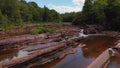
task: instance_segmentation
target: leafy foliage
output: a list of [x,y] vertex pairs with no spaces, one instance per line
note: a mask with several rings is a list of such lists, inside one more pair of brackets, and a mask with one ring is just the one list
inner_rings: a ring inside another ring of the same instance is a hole
[[120,31],[120,26],[119,28],[120,24],[120,0],[85,0],[84,6],[82,12],[79,13],[73,21],[73,24],[78,25],[93,24],[99,25],[103,26],[106,30],[116,30]]
[[54,31],[52,29],[43,27],[38,27],[40,28],[35,28],[30,30],[29,33],[32,34],[39,34],[49,32]]
[[60,16],[60,14],[54,10],[51,10],[46,7],[46,6],[43,8],[39,7],[35,2],[28,2],[28,3],[24,0],[0,0],[0,26],[2,26],[8,24],[8,25],[11,24],[18,25],[22,24],[26,22],[59,22],[61,21]]
[[77,13],[73,12],[69,13],[67,13],[61,14],[62,20],[64,22],[72,22],[74,18],[75,18]]

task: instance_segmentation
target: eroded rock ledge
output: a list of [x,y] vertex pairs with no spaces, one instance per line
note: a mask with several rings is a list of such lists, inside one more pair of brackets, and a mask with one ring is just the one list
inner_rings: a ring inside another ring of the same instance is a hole
[[[72,50],[74,48],[69,48],[73,46],[71,45],[78,45],[78,43],[81,39],[81,37],[75,37],[77,38],[73,37],[75,38],[70,38],[70,39],[59,42],[55,44],[50,45],[50,47],[46,47],[45,49],[39,49],[41,50],[37,49],[39,50],[33,50],[29,55],[16,59],[14,59],[10,61],[6,62],[2,64],[1,65],[2,68],[15,68],[15,67],[19,68],[20,66],[20,68],[25,67],[30,65],[28,64],[30,64],[37,61],[36,59],[38,59],[41,61],[38,61],[42,63],[40,64],[42,64],[52,61],[54,59],[64,57],[64,55],[71,53],[74,53],[76,51]],[[64,50],[68,50],[65,54]],[[50,57],[54,57],[52,58],[50,60]],[[46,55],[49,57],[44,56]],[[48,61],[43,61],[46,60]],[[41,60],[39,59],[43,59]]]

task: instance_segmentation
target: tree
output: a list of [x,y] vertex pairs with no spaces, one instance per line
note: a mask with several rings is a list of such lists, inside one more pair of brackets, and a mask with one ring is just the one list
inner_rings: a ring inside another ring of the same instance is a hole
[[77,13],[73,12],[69,13],[67,13],[61,14],[62,18],[62,21],[65,22],[72,22],[75,17]]
[[48,9],[45,5],[44,8],[39,7],[35,2],[27,2],[24,0],[0,0],[0,16],[1,20],[0,18],[0,23],[4,23],[4,21],[8,23],[6,24],[19,25],[23,22],[23,23],[28,22],[44,22],[42,21],[47,22],[56,22],[60,21],[60,17],[59,13],[54,10],[52,10]]
[[60,17],[59,13],[52,9],[53,10],[49,10],[49,18],[50,20],[48,21],[55,22],[60,22]]
[[32,21],[32,14],[30,12],[32,11],[29,11],[29,7],[25,1],[21,0],[20,3],[20,11],[21,17],[24,22]]
[[[93,24],[94,22],[94,20],[95,14],[94,14],[92,9],[93,5],[93,0],[85,0],[84,7],[83,5],[83,10],[81,11],[80,16],[78,16],[74,19],[73,24],[78,24],[82,25],[89,24]],[[78,19],[79,19],[79,20],[78,21]]]
[[6,28],[7,27],[8,19],[4,16],[2,14],[0,10],[0,27]]
[[108,4],[104,10],[106,17],[106,27],[108,27],[108,29],[113,30],[120,30],[120,26],[119,28],[120,24],[119,21],[120,23],[120,16],[119,18],[120,14],[120,4],[118,5],[116,5],[116,1],[118,0],[108,0]]
[[82,25],[87,24],[94,24],[103,26],[105,29],[110,30],[120,30],[120,26],[119,28],[120,24],[120,0],[85,0],[85,2],[83,8],[83,9],[80,14],[77,15],[79,16],[75,16],[77,17],[73,20],[73,24],[81,25],[84,24]]
[[49,9],[45,6],[44,5],[43,16],[43,20],[44,22],[48,22],[49,20]]

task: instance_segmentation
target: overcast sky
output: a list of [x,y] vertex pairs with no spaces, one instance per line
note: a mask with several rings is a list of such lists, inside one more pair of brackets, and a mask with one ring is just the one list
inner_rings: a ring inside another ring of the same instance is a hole
[[76,12],[81,11],[85,0],[25,0],[28,2],[33,1],[37,3],[40,7],[43,7],[45,5],[50,9],[54,9],[58,12],[60,13],[71,12]]

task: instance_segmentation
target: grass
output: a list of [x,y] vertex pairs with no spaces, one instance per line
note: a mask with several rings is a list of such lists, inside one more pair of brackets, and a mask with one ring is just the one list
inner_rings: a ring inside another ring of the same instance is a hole
[[37,28],[31,29],[29,32],[29,34],[34,34],[32,35],[36,34],[39,34],[48,32],[52,32],[54,30],[52,29],[43,27],[39,27]]
[[42,22],[36,23],[26,22],[22,22],[22,23],[18,25],[19,24],[10,23],[12,24],[7,23],[9,24],[1,24],[0,26],[0,30],[5,30],[16,29],[16,27],[19,27],[19,29],[23,29],[25,25],[26,26],[28,24],[36,24],[38,26],[34,28],[27,32],[30,34],[39,34],[43,33],[50,32],[54,31],[56,29],[48,28],[47,28],[42,25],[49,24],[53,24],[53,22]]

